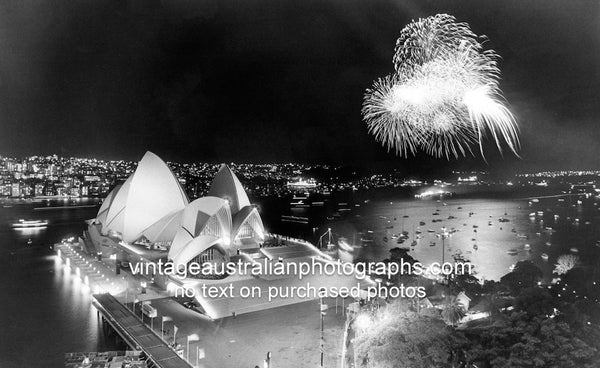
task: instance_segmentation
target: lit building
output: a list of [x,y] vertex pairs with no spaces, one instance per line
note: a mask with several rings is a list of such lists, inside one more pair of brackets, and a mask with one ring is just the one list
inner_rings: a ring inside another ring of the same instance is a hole
[[[106,197],[95,219],[90,221],[87,234],[96,247],[100,246],[116,248],[118,243],[140,246],[149,250],[161,250],[169,253],[164,255],[178,264],[187,264],[191,259],[216,260],[220,259],[227,260],[241,249],[257,247],[264,240],[265,234],[263,224],[256,208],[252,206],[245,191],[237,177],[226,165],[222,165],[212,182],[208,196],[189,202],[175,175],[160,158],[151,152],[146,152],[134,173],[121,185],[117,185]],[[112,250],[104,249],[109,255]]]

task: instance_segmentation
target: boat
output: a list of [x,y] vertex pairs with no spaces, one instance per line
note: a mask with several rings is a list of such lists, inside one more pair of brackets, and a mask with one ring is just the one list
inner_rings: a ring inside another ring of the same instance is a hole
[[30,237],[27,242],[27,245],[31,245],[32,244],[32,240]]
[[516,249],[511,249],[506,252],[506,253],[510,255],[514,256],[518,254],[518,250]]
[[12,224],[12,227],[16,229],[35,228],[40,228],[45,227],[49,224],[47,220],[27,220],[21,219],[17,222]]
[[431,229],[426,230],[429,232],[427,233],[435,233],[435,230]]
[[432,241],[433,242],[430,242],[429,246],[435,246],[436,244],[436,243]]
[[477,250],[478,249],[478,245],[476,244],[474,244],[473,247],[474,250]]
[[427,224],[423,221],[420,221],[419,224],[421,226],[423,226]]
[[531,248],[530,244],[524,244],[524,249],[526,250],[530,250]]
[[417,245],[418,244],[416,240],[414,240],[411,242],[411,246],[413,247]]
[[550,245],[551,247],[551,242],[546,242],[545,245],[549,247]]
[[575,247],[571,247],[573,248],[570,248],[570,251],[574,253],[578,253],[579,251],[579,249]]
[[523,238],[527,239],[529,237],[525,234],[517,234],[516,236],[519,238]]
[[388,242],[388,240],[387,236],[384,236],[383,239],[384,242]]
[[544,253],[543,254],[542,252],[541,257],[544,261],[547,261],[549,258],[548,254]]
[[461,210],[463,208],[460,206],[456,208],[459,210]]

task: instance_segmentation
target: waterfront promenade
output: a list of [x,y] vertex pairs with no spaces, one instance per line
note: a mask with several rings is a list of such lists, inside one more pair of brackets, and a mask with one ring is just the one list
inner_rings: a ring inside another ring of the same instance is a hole
[[156,368],[187,368],[191,366],[184,360],[167,344],[149,328],[144,324],[128,309],[109,293],[95,294],[93,304],[101,315],[129,345],[137,350],[143,351]]

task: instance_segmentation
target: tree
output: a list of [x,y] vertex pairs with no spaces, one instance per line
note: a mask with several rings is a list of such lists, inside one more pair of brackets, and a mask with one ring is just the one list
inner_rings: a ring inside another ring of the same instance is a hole
[[529,261],[520,261],[515,266],[512,272],[509,273],[502,277],[500,283],[507,287],[513,295],[518,295],[522,289],[530,288],[536,285],[539,280],[541,280],[543,273],[539,268]]
[[420,315],[403,307],[401,303],[395,302],[372,314],[358,318],[362,323],[355,324],[356,334],[352,342],[357,356],[357,367],[398,368],[444,367],[451,366],[452,351],[463,342],[461,336],[453,333],[445,325],[441,319],[428,316]]
[[577,256],[570,254],[566,254],[558,257],[557,262],[555,268],[553,272],[559,275],[565,274],[572,269],[577,266],[579,262],[579,258]]
[[444,307],[441,314],[443,320],[448,324],[452,326],[456,326],[461,319],[466,315],[466,312],[463,305],[459,304],[456,297],[452,296]]
[[467,353],[472,361],[484,362],[485,365],[496,368],[523,367],[554,367],[559,368],[582,367],[589,368],[596,367],[600,355],[596,347],[580,338],[589,332],[585,329],[579,330],[573,329],[566,323],[554,319],[537,316],[533,318],[525,312],[512,313],[505,326],[495,326],[469,334],[472,344]]

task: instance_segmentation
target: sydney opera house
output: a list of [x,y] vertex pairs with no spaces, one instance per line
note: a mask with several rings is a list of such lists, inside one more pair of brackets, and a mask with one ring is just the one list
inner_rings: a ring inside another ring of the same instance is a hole
[[[187,267],[193,262],[201,265],[234,262],[294,263],[317,259],[321,262],[328,262],[328,257],[311,244],[301,240],[289,240],[282,246],[272,246],[276,236],[266,233],[257,208],[252,205],[241,183],[228,166],[222,165],[213,180],[207,195],[190,202],[175,176],[163,160],[151,152],[147,152],[139,163],[134,173],[122,184],[115,187],[105,199],[94,219],[88,220],[88,226],[81,240],[89,251],[115,259],[118,273],[121,264],[170,262],[176,267]],[[228,283],[237,286],[250,286],[265,289],[269,287],[286,287],[301,282],[292,274],[276,277],[271,275],[207,274],[202,273],[182,278],[161,274],[153,274],[148,278],[163,289],[170,290],[183,287],[198,290],[204,285]],[[195,295],[208,317],[219,318],[235,313],[240,314],[302,301],[296,297],[266,302],[260,298],[221,298],[217,300],[204,299]],[[303,279],[315,285],[334,284],[350,284],[354,279],[321,278],[312,280]]]
[[95,219],[90,220],[86,235],[96,249],[106,255],[113,254],[119,250],[128,251],[149,260],[166,257],[177,265],[184,265],[194,260],[198,262],[228,260],[243,249],[256,248],[265,240],[265,233],[262,221],[256,208],[251,205],[247,195],[239,180],[227,165],[222,165],[211,185],[208,195],[190,202],[175,176],[164,162],[153,153],[147,151],[134,173],[122,184],[115,187],[105,199]]

